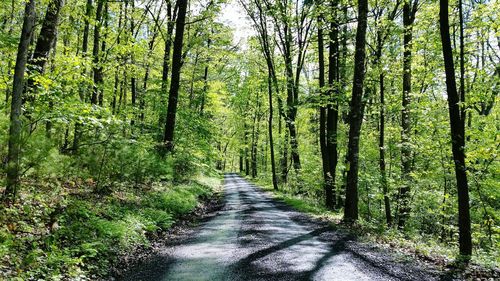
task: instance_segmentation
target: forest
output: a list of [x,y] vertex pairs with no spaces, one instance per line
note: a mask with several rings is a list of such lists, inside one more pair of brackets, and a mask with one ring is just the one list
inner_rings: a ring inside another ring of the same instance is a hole
[[500,97],[500,0],[30,0],[4,0],[0,2],[0,155],[0,280],[92,280],[106,275],[122,254],[139,246],[147,247],[151,238],[176,224],[213,197],[223,196],[223,173],[236,172],[300,211],[324,217],[375,244],[386,244],[445,262],[498,270],[500,259],[500,149],[500,117],[497,103]]

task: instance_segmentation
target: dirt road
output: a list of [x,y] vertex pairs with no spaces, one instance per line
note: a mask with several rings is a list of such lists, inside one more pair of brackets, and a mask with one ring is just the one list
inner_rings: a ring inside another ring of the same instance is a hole
[[212,280],[346,280],[440,280],[437,275],[428,270],[423,270],[412,261],[406,261],[400,257],[388,255],[372,247],[356,242],[352,237],[335,230],[320,222],[315,221],[275,200],[236,174],[226,174],[225,179],[225,207],[209,220],[198,226],[190,235],[174,243],[167,243],[150,262],[131,269],[123,280]]

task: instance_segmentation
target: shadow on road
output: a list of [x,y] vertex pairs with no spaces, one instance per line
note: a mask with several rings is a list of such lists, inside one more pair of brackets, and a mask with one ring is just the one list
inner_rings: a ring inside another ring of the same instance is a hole
[[342,234],[321,223],[315,222],[281,203],[277,202],[236,174],[227,174],[224,181],[225,193],[225,207],[208,221],[204,222],[186,237],[177,242],[166,241],[165,246],[155,253],[148,262],[132,269],[118,280],[235,280],[345,280],[440,280],[433,276],[413,270],[403,264],[394,264],[393,260],[388,260],[367,249],[353,247],[356,242],[353,236]]

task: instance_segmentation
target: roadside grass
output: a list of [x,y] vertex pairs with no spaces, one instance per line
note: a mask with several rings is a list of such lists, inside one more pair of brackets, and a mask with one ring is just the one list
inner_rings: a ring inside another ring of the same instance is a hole
[[[370,243],[375,244],[382,248],[390,248],[402,254],[417,257],[443,267],[455,266],[457,261],[458,243],[443,243],[437,238],[430,235],[423,235],[417,232],[402,232],[394,227],[387,227],[385,222],[373,219],[369,221],[362,218],[353,226],[347,227],[342,224],[342,210],[331,211],[326,208],[323,203],[313,198],[302,195],[296,195],[280,187],[280,190],[275,191],[268,177],[261,177],[254,179],[247,177],[245,178],[254,183],[260,188],[271,193],[274,198],[285,203],[298,211],[309,214],[313,217],[329,222],[333,227],[347,231],[357,237],[360,242]],[[470,267],[474,270],[494,270],[498,272],[500,265],[500,251],[498,249],[486,252],[476,249],[473,254]]]
[[333,211],[328,210],[325,206],[319,203],[318,201],[306,196],[300,195],[294,195],[280,189],[281,190],[276,191],[270,183],[262,178],[254,179],[247,177],[247,180],[253,182],[260,188],[268,192],[271,192],[274,198],[281,201],[297,210],[301,212],[307,213],[313,217],[326,220],[332,223],[338,224],[341,219],[340,213]]
[[80,280],[93,280],[100,276],[104,276],[120,254],[136,247],[149,245],[148,237],[169,228],[178,220],[195,209],[201,201],[210,197],[220,190],[221,179],[217,177],[208,177],[200,175],[182,184],[175,184],[158,182],[136,187],[124,184],[117,186],[108,194],[94,194],[92,182],[72,181],[62,182],[54,181],[41,184],[34,182],[24,182],[21,194],[15,205],[0,210],[0,280],[59,280],[63,279]]

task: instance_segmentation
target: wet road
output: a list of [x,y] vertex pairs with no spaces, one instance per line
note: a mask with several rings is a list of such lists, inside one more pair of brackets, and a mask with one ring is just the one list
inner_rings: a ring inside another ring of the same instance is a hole
[[[227,174],[225,178],[225,206],[216,216],[198,226],[192,234],[179,242],[168,244],[148,263],[131,269],[123,280],[251,280],[369,280],[410,280],[421,277],[404,274],[400,276],[376,266],[376,262],[368,261],[351,250],[347,245],[351,243],[348,237],[337,232],[318,222],[311,222],[306,217],[275,201],[256,187],[235,174]],[[404,266],[400,271],[405,274]]]

